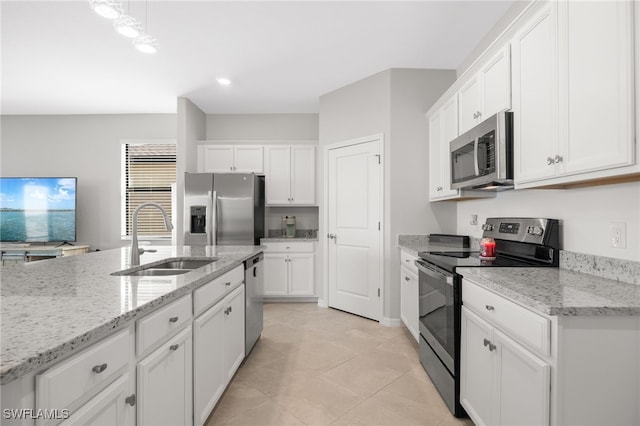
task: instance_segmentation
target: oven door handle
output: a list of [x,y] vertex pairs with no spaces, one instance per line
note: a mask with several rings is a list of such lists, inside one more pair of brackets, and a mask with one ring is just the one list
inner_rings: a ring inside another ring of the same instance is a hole
[[440,280],[444,279],[447,284],[453,286],[453,274],[443,271],[442,272],[430,266],[425,262],[420,260],[416,260],[415,263],[419,270],[431,277]]

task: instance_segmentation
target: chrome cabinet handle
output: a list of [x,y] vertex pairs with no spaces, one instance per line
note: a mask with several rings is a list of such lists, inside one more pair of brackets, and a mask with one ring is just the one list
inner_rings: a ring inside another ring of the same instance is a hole
[[179,347],[179,345],[177,344],[173,344],[175,345],[172,345],[168,348],[172,351],[176,351]]
[[410,278],[407,276],[405,276],[405,281],[410,281]]
[[178,321],[179,317],[177,316],[169,318],[169,322],[174,323],[176,323]]
[[494,306],[489,305],[485,305],[485,308],[490,311],[491,311],[495,310]]
[[439,186],[437,187],[437,191],[442,191],[443,187]]
[[477,118],[480,118],[482,116],[482,112],[478,111],[477,114]]
[[551,157],[547,157],[547,165],[552,165],[554,163],[554,159]]
[[555,155],[554,160],[555,163],[559,163],[563,161],[563,158],[561,156],[557,155]]
[[474,119],[478,118],[477,117],[477,113],[474,113],[473,116]]
[[232,311],[232,306],[230,306],[229,309],[229,313],[233,312]]
[[131,406],[135,406],[136,402],[136,395],[134,394],[131,395],[125,398],[125,403],[126,403]]
[[225,282],[225,286],[230,286],[231,284],[231,282]]
[[410,259],[405,259],[406,264],[407,263],[410,263]]
[[105,363],[103,364],[94,366],[92,369],[93,372],[97,374],[104,372],[107,368],[107,363]]
[[489,341],[489,340],[485,338],[484,341],[484,346],[486,347],[488,346],[490,351],[492,351],[496,349],[496,346]]

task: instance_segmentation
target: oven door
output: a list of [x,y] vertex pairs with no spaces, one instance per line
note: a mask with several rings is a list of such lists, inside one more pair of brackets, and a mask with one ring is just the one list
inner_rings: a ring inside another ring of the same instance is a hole
[[422,336],[442,361],[451,374],[455,376],[456,327],[455,322],[456,300],[454,286],[455,275],[423,260],[416,260],[416,264],[419,270],[419,328]]

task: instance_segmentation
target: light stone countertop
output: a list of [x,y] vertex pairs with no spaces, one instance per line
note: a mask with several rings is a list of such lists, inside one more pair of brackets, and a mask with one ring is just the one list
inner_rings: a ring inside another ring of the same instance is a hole
[[294,237],[290,238],[284,237],[270,237],[268,238],[261,238],[261,242],[317,242],[319,238],[315,237]]
[[467,268],[456,269],[462,276],[484,287],[542,313],[553,316],[617,316],[640,315],[640,286],[559,268]]
[[129,268],[129,247],[49,260],[0,267],[0,322],[2,329],[0,340],[0,384],[5,384],[35,370],[39,370],[74,351],[80,350],[122,328],[127,324],[192,291],[198,287],[242,264],[245,259],[263,251],[262,246],[241,246],[177,247],[153,246],[157,253],[146,253],[141,256],[141,266],[170,258],[196,257],[201,258],[218,257],[217,261],[183,275],[150,277],[112,276],[111,273]]

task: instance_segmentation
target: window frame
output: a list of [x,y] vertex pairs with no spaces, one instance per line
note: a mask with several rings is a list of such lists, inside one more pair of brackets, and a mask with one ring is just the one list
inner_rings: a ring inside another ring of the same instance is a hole
[[[120,237],[121,241],[130,241],[132,236],[127,234],[127,162],[126,145],[151,145],[155,144],[176,145],[176,183],[177,181],[177,168],[178,164],[177,155],[177,144],[175,139],[120,139],[120,146],[121,165],[120,176],[121,191],[120,210]],[[172,242],[173,235],[139,235],[140,240],[153,241]],[[176,219],[172,213],[176,213],[176,193],[175,195],[176,184],[170,185],[171,191],[171,213],[173,223],[175,231],[175,221]]]

